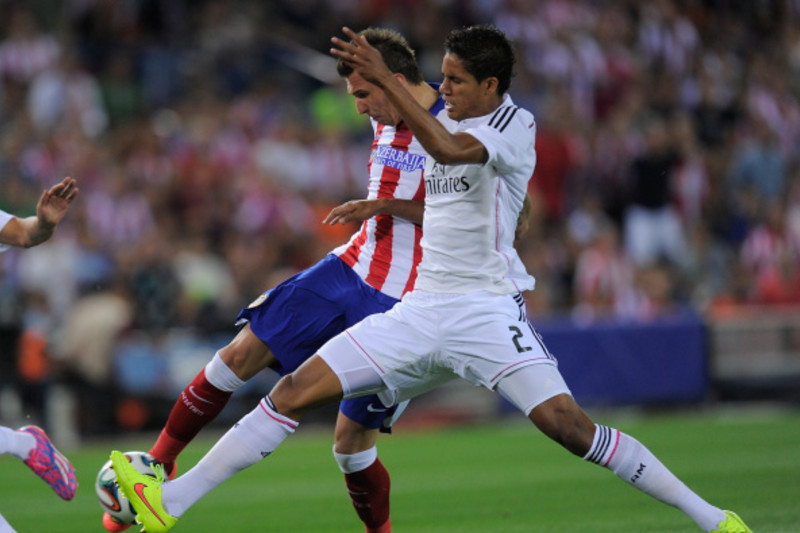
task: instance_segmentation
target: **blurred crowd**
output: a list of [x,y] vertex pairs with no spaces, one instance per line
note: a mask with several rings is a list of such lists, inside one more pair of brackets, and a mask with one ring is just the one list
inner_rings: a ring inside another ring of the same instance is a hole
[[287,3],[249,0],[0,0],[0,208],[18,215],[31,214],[41,190],[67,175],[78,179],[82,195],[52,241],[38,248],[0,255],[0,329],[20,332],[16,372],[31,383],[44,382],[55,364],[89,384],[108,387],[115,343],[127,331],[161,332],[176,328],[231,332],[236,312],[268,287],[315,262],[352,232],[353,226],[329,228],[319,222],[337,203],[364,196],[371,132],[367,119],[358,115],[328,55],[329,40],[342,27],[391,26],[410,39],[428,80],[439,81],[443,38],[451,28],[478,23],[496,24],[514,40],[519,59],[510,94],[537,116],[537,165],[530,188],[534,206],[529,232],[517,245],[538,286],[527,297],[531,318],[568,315],[577,320],[648,320],[689,309],[715,317],[760,305],[800,305],[800,0],[295,0]]

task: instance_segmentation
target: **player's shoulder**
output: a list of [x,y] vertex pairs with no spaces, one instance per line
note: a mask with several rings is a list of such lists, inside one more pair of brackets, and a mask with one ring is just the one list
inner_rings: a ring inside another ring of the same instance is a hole
[[501,104],[496,110],[484,117],[484,122],[487,127],[495,129],[502,133],[511,128],[521,127],[527,129],[535,129],[535,120],[532,112],[518,105],[506,94]]

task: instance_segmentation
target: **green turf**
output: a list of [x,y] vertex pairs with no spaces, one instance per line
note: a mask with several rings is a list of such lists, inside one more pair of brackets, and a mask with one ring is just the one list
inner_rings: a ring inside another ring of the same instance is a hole
[[[380,441],[381,458],[393,474],[392,519],[397,533],[473,532],[670,533],[699,531],[684,514],[654,501],[618,480],[612,473],[571,456],[526,424],[517,423],[417,432],[406,429]],[[676,414],[642,417],[604,416],[601,421],[627,431],[643,442],[691,487],[713,503],[738,511],[757,533],[800,532],[800,412],[727,412],[723,414]],[[331,454],[331,433],[302,429],[274,455],[222,485],[192,508],[180,521],[175,532],[240,531],[287,532],[363,532],[353,512]],[[62,502],[20,462],[8,456],[1,457],[0,511],[19,532],[103,532],[93,487],[94,476],[111,448],[146,449],[151,441],[129,436],[107,444],[88,446],[69,454],[77,469],[81,486],[73,502]],[[212,442],[206,438],[193,444],[181,458],[181,470],[194,463]]]

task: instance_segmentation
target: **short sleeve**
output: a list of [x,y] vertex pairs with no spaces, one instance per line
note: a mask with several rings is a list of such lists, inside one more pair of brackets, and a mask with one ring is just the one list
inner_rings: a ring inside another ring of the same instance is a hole
[[489,154],[488,164],[492,165],[502,173],[530,165],[532,169],[535,164],[535,121],[531,113],[514,105],[507,105],[499,108],[490,120],[474,128],[466,131],[483,144]]

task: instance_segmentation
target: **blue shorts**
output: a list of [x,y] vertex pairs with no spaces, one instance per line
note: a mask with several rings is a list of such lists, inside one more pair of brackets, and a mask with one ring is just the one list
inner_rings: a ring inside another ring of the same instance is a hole
[[[297,274],[266,292],[238,314],[235,324],[242,325],[249,321],[252,332],[268,346],[280,365],[275,370],[282,375],[292,372],[315,353],[328,340],[371,314],[382,313],[390,309],[399,301],[369,286],[354,271],[335,255],[329,255],[315,265]],[[347,417],[368,428],[384,428],[384,419],[391,419],[395,407],[386,410],[376,395],[343,400],[339,408]]]

